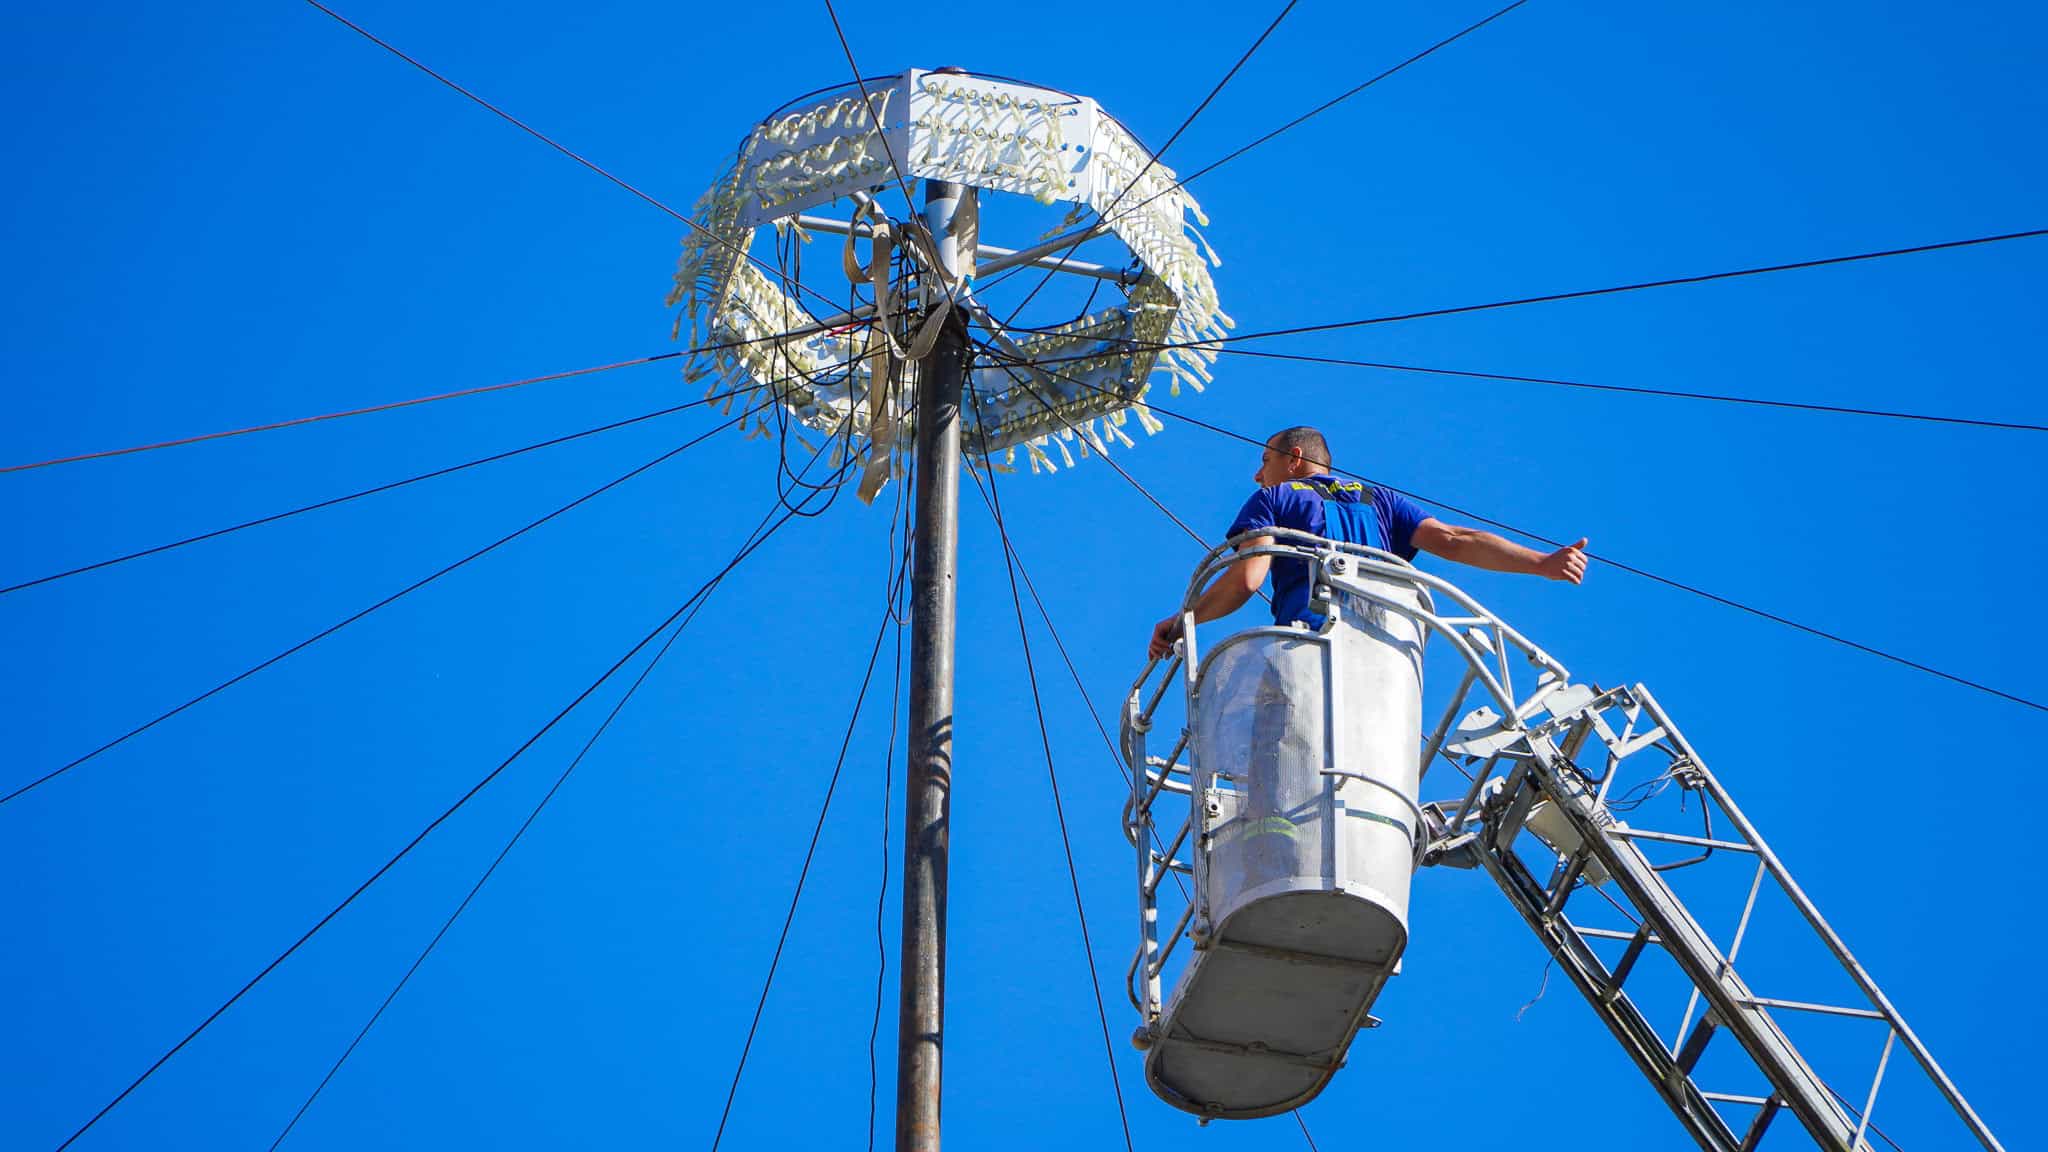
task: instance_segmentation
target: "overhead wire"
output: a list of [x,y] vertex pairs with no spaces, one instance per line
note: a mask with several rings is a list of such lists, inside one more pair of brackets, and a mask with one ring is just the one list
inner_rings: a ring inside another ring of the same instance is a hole
[[[875,138],[880,142],[892,176],[905,201],[906,219],[915,227],[925,227],[902,166],[895,154],[878,116],[874,118]],[[851,50],[849,41],[832,0],[824,0],[824,4],[847,63],[861,94],[863,106],[873,111],[874,103]],[[931,269],[948,308],[959,304],[959,287],[938,269]],[[924,283],[924,275],[920,271],[920,284]]]
[[868,1041],[868,1065],[869,1081],[867,1131],[867,1150],[873,1152],[878,1114],[878,1042],[885,997],[885,981],[887,973],[887,950],[884,921],[890,868],[891,822],[890,808],[893,796],[893,761],[897,728],[896,718],[901,706],[902,674],[901,628],[899,624],[892,672],[891,725],[884,760],[880,848],[881,864],[875,919],[878,964],[871,1025]]
[[1230,68],[1168,138],[1161,148],[1151,154],[1145,167],[1113,198],[1109,207],[1099,214],[1104,220],[1110,218],[1119,204],[1158,163],[1160,159],[1186,132],[1235,77],[1296,6],[1298,0],[1288,0],[1248,48],[1244,50]]
[[4,595],[283,520],[532,452],[717,402],[746,390],[742,388],[713,393],[707,397],[515,448],[279,512],[10,585],[0,588],[0,595]]
[[0,473],[11,473],[170,448],[356,416],[371,414],[446,400],[503,391],[532,384],[560,380],[673,359],[712,349],[685,349],[613,363],[547,374],[523,379],[315,415],[145,444],[91,452],[0,467]]
[[1268,133],[1179,179],[1174,184],[1133,206],[1129,211],[1135,211],[1161,196],[1168,195],[1196,179],[1272,140],[1472,33],[1526,4],[1529,0],[1514,0],[1504,7],[1377,74]]
[[1596,288],[1569,291],[1485,303],[1350,320],[1298,326],[1245,334],[1236,334],[1194,344],[1228,344],[1247,340],[1351,329],[1374,325],[1619,294],[1667,287],[1693,285],[1789,271],[1804,270],[1911,255],[1938,252],[2048,236],[2048,227],[1774,264]]
[[281,1146],[441,942],[563,786],[686,628],[690,620],[685,619],[668,637],[575,756],[531,810],[473,884],[284,1125],[268,1147],[273,1152]]
[[1642,926],[1642,922],[1634,911],[1617,901],[1615,897],[1606,891],[1606,885],[1595,885],[1592,890],[1599,895],[1633,927],[1639,930]]
[[[1513,0],[1513,2],[1478,21],[1443,39],[1303,114],[1272,131],[1189,174],[1178,178],[1167,187],[1148,196],[1124,211],[1123,216],[1137,211],[1159,198],[1178,191],[1194,180],[1239,157],[1347,100],[1410,66],[1489,24],[1524,4],[1529,0]],[[1032,297],[1045,287],[1050,278],[1049,272],[1047,277],[1039,282],[1005,322],[1005,327],[1014,327],[1015,318]],[[1091,228],[1099,228],[1109,224],[1109,212],[1098,213],[1098,223]],[[1087,238],[1084,228],[1076,243]],[[994,287],[997,279],[984,288]],[[1004,275],[1013,274],[1021,268]]]
[[[1065,858],[1086,963],[1099,1021],[1107,1070],[1113,1090],[1127,1152],[1135,1152],[1119,1076],[1092,944],[1056,770],[1017,579],[1014,550],[1002,513],[995,471],[991,469],[988,477],[990,510],[1003,548],[1006,572],[1012,595],[1023,661],[1031,694],[1047,770],[1047,776]],[[979,396],[969,372],[964,383],[979,423],[981,419]]]
[[1536,384],[1611,393],[1726,403],[1772,408],[2010,430],[2048,432],[2048,425],[1959,417],[1933,414],[1782,400],[1599,383],[1342,358],[1225,347],[1218,350],[1224,354],[1275,360],[1498,381]]
[[789,904],[735,1068],[711,1147],[714,1152],[720,1146],[769,995],[779,967],[844,765],[884,639],[895,616],[893,605],[883,612],[857,693],[841,746],[825,791]]
[[[792,413],[789,404],[778,404],[772,409],[775,420],[777,443],[775,462],[777,492],[784,506],[789,507],[789,493],[801,490],[807,493],[828,492],[830,497],[817,508],[801,508],[798,514],[809,517],[824,515],[835,502],[845,478],[829,483],[808,483],[789,465],[791,441],[810,453],[851,454],[855,431],[851,405],[854,362],[850,361],[841,367],[841,379],[846,382],[849,401],[848,413],[838,428],[827,432],[821,448],[814,449],[792,427]],[[793,228],[776,237],[777,264],[774,269],[784,288],[793,296],[801,279],[800,244]],[[810,371],[789,363],[795,378],[802,379],[819,393],[831,386],[822,370]],[[806,497],[798,501],[799,506],[809,504]]]
[[[877,963],[875,992],[867,1047],[869,1080],[867,1131],[867,1152],[874,1152],[879,1103],[878,1044],[884,1006],[888,956],[885,926],[885,915],[891,869],[891,824],[893,797],[893,766],[904,684],[903,649],[904,628],[907,622],[908,565],[897,556],[909,557],[912,539],[907,492],[914,489],[908,477],[898,488],[888,539],[888,553],[898,575],[888,600],[895,633],[895,650],[892,668],[891,720],[884,759],[879,848],[879,871],[875,912]],[[900,545],[897,529],[901,527]]]
[[[1865,653],[2038,711],[2048,712],[2048,705],[1863,643],[1718,594],[1692,584],[1666,577],[1608,556],[1588,551],[1586,556],[1620,570]],[[1411,490],[1384,483],[1353,471],[1333,466],[1331,472],[1351,477],[1397,492],[1478,522],[1557,548],[1562,542]],[[1148,409],[1252,446],[1263,447],[1266,442],[1147,401]],[[1110,396],[1115,393],[1045,366],[1046,360],[1029,363],[1066,381]],[[988,344],[979,346],[986,355],[1020,365],[1026,364]]]
[[[990,362],[1020,387],[1026,390],[1046,411],[1062,421],[1070,433],[1080,435],[1079,431],[1041,394],[1031,387],[1026,376],[1030,371],[1029,363],[1010,356],[993,343],[976,340],[973,346],[990,356]],[[1192,539],[1205,548],[1210,546],[1205,537],[1172,511],[1107,454],[1097,453],[1100,458],[1150,503]],[[1026,375],[1019,375],[1014,366],[1024,366]]]
[[[1846,1110],[1852,1118],[1859,1122],[1863,1122],[1863,1113],[1847,1098],[1829,1084],[1823,1082],[1823,1086],[1836,1101],[1838,1105]],[[1902,1147],[1872,1120],[1868,1125],[1869,1130],[1876,1135],[1895,1152],[1903,1152]]]
[[[469,906],[649,677],[700,612],[727,573],[715,575],[588,739],[532,809],[472,886],[298,1108],[269,1147],[272,1152],[279,1148]],[[779,498],[743,542],[742,549],[755,542],[768,528],[777,507],[787,507]]]
[[[1716,272],[1464,305],[1226,335],[1195,340],[1170,342],[1125,340],[1120,343],[1127,350],[1161,350],[1217,348],[1246,341],[1354,329],[1371,326],[1635,292],[1652,289],[1708,283],[1746,277],[1973,247],[2048,236],[2048,229],[2032,229],[1969,238]],[[1100,352],[1047,358],[1033,361],[1041,365],[1090,358]]]
[[880,83],[895,80],[895,76],[857,77],[853,80],[824,85],[790,98],[773,110],[764,118],[764,122],[779,117],[791,109],[816,97],[851,87],[855,87],[865,81]]
[[58,1146],[57,1152],[63,1152],[87,1132],[334,919],[503,772],[622,667],[678,619],[720,579],[761,546],[792,516],[786,510],[770,529],[740,551],[726,565],[540,727],[513,752],[440,813],[382,865],[146,1069]]
[[[1102,277],[1091,277],[1093,283],[1083,303],[1075,313],[1061,320],[1042,324],[1026,324],[1017,322],[1016,317],[1022,309],[1015,309],[1003,325],[1007,330],[1041,334],[1057,334],[1085,320],[1089,315],[1105,281]],[[977,285],[977,293],[984,296],[1007,279],[1036,266],[1032,264],[1020,264],[999,273],[988,281]],[[1142,268],[1142,262],[1133,260],[1134,265]]]
[[[1129,781],[1128,771],[1087,695],[1085,687],[1019,555],[1018,568],[1063,659],[1112,758]],[[1207,538],[1175,513],[1107,453],[1096,454],[1129,485],[1199,545],[1205,549],[1212,547]],[[1046,411],[1058,418],[1070,433],[1080,438],[1081,434],[1056,406],[1030,385],[1026,375],[1020,375],[1007,363],[992,358],[991,363],[1022,388]],[[978,342],[974,345],[985,353],[992,346]],[[1259,597],[1270,604],[1270,598],[1261,590]]]
[[[1248,48],[1244,51],[1157,151],[1150,154],[1144,167],[1130,179],[1112,200],[1108,208],[1097,213],[1098,227],[1105,226],[1120,203],[1158,163],[1161,157],[1175,144],[1228,85],[1295,7],[1299,0],[1288,0]],[[1052,277],[1068,262],[1078,242],[1066,248],[1056,263],[1048,267],[1044,275],[1011,312],[1005,322],[1006,326],[1017,317],[1036,295],[1050,283]]]
[[1291,1109],[1291,1113],[1296,1120],[1311,1152],[1320,1152],[1302,1116],[1299,1108]]
[[[1126,786],[1136,788],[1131,767],[1126,766],[1092,700],[1074,662],[1033,581],[1019,551],[1012,541],[1011,552],[1026,590],[1032,598],[1047,632],[1053,641],[1074,684],[1081,701],[1101,739],[1112,763],[1117,769]],[[1191,896],[1180,872],[1173,868],[1155,828],[1152,833],[1153,847],[1162,859],[1184,898]],[[987,490],[971,469],[968,474],[993,519],[996,511]]]
[[[1087,443],[1087,438],[1049,399],[1032,387],[1028,379],[1030,365],[1004,353],[999,346],[983,341],[975,341],[973,346],[990,355],[990,362],[1030,395],[1043,408],[1058,419],[1069,433]],[[1143,497],[1204,549],[1212,547],[1207,538],[1170,509],[1105,451],[1096,454]],[[1261,600],[1270,603],[1270,597],[1261,589],[1257,594]],[[1012,366],[1025,366],[1026,372],[1020,376]]]
[[[790,447],[793,442],[814,457],[827,456],[841,457],[851,454],[854,430],[852,417],[842,420],[839,428],[829,431],[820,447],[814,448],[793,430],[789,406],[784,402],[772,406],[776,429],[775,484],[779,502],[800,516],[811,518],[824,515],[835,502],[848,474],[841,472],[831,481],[814,483],[803,480],[799,471],[790,467]],[[810,507],[810,496],[823,493],[826,501],[815,507]],[[796,374],[817,386],[816,374],[800,371]],[[794,493],[801,493],[792,505],[790,496]]]
[[574,151],[347,18],[317,0],[305,0],[308,4],[409,65],[594,173],[722,246],[768,271],[773,271],[750,252]]
[[[91,452],[0,467],[0,474],[24,471],[190,445],[210,441],[395,410],[440,401],[504,391],[533,384],[568,379],[706,353],[724,351],[803,334],[810,329],[802,328],[744,339],[719,342],[615,362],[408,399],[126,447]],[[870,320],[856,320],[845,326],[849,328],[870,324]]]
[[844,29],[831,0],[823,0],[836,36],[861,94],[864,107],[868,109],[875,126],[875,136],[881,143],[895,183],[904,197],[907,212],[914,218],[917,214],[917,208],[901,167],[888,140],[888,135],[878,116],[874,114],[874,105],[865,80],[861,76]]
[[754,409],[750,409],[669,450],[507,534],[300,641],[120,735],[0,796],[1,806],[142,734],[171,718],[270,667],[392,603],[516,539],[580,505],[641,474],[745,419]]

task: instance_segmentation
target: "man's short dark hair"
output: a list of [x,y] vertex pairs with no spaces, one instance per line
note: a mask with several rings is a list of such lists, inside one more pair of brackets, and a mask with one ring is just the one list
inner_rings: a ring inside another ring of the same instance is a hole
[[1306,425],[1287,428],[1275,433],[1267,443],[1282,453],[1298,452],[1305,460],[1321,464],[1326,468],[1333,467],[1333,462],[1326,439],[1318,429]]

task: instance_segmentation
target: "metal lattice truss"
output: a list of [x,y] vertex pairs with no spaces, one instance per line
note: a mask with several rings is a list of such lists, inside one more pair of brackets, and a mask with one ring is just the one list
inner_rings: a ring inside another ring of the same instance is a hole
[[[965,415],[964,450],[985,458],[1024,447],[1034,470],[1054,466],[1048,448],[1071,464],[1070,443],[1086,453],[1133,442],[1124,429],[1132,415],[1149,434],[1161,427],[1143,403],[1154,378],[1202,387],[1216,353],[1197,342],[1220,336],[1231,321],[1220,309],[1208,267],[1217,260],[1194,226],[1208,223],[1197,205],[1131,134],[1090,100],[1031,85],[913,69],[901,76],[838,88],[765,120],[747,136],[730,167],[698,202],[669,299],[692,347],[714,346],[691,361],[687,379],[712,378],[710,393],[731,390],[782,405],[800,423],[836,439],[835,451],[867,452],[870,464],[862,495],[871,498],[909,443],[904,379],[951,306],[972,310],[977,245],[962,244],[965,274],[954,284],[933,273],[932,240],[916,223],[883,220],[873,194],[903,178],[941,180],[1075,206],[1060,237],[1021,252],[980,246],[980,275],[1023,264],[1073,263],[1060,254],[1097,235],[1115,235],[1135,258],[1131,273],[1107,273],[1125,292],[1124,302],[1053,329],[1002,340],[1006,363],[976,371],[977,405]],[[815,314],[800,300],[794,283],[767,274],[745,256],[761,226],[803,234],[834,223],[800,215],[806,209],[843,198],[855,204],[842,263],[849,280],[875,301],[829,317]],[[890,281],[889,254],[900,247],[920,265],[916,291],[904,300]],[[857,259],[855,237],[871,240],[870,259]],[[766,434],[769,417],[756,415],[756,434]]]
[[[1751,1152],[1768,1133],[1843,1152],[1872,1150],[1888,1122],[1914,1126],[1914,1147],[2002,1147],[1654,697],[1641,685],[1605,690],[1573,684],[1562,666],[1460,590],[1385,553],[1283,531],[1267,552],[1310,562],[1319,586],[1415,618],[1463,660],[1463,677],[1421,750],[1421,767],[1447,763],[1467,780],[1462,796],[1421,806],[1428,833],[1418,845],[1421,864],[1481,869],[1490,876],[1699,1146],[1709,1152]],[[1131,1001],[1149,1020],[1159,1012],[1161,976],[1190,919],[1185,913],[1162,941],[1159,913],[1176,895],[1161,880],[1193,872],[1182,859],[1190,825],[1161,810],[1189,802],[1186,732],[1167,757],[1147,756],[1145,740],[1183,658],[1177,653],[1146,668],[1125,706],[1124,751],[1136,780],[1121,823],[1138,851],[1141,943],[1130,970]],[[1375,594],[1354,573],[1407,583],[1426,592],[1438,607],[1418,609]],[[1212,551],[1197,571],[1187,602],[1231,561],[1233,540]],[[1899,1082],[1902,1049],[1911,1106],[1883,1118],[1879,1089]],[[1190,914],[1200,898],[1175,880]],[[1163,666],[1163,682],[1147,699],[1148,680]],[[1517,665],[1536,671],[1516,684]],[[1701,921],[1727,924],[1718,935]],[[1653,1014],[1677,1026],[1658,1029]]]

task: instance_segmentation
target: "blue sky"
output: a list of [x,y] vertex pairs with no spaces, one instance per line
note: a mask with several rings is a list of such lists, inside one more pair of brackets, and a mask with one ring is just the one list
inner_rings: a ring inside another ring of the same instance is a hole
[[[677,224],[304,6],[232,2],[179,10],[88,4],[23,10],[6,44],[5,389],[0,461],[25,463],[666,352]],[[1668,10],[1539,0],[1199,182],[1224,305],[1249,332],[2042,227],[2043,19],[2026,5],[1734,4]],[[1,956],[0,1146],[53,1148],[720,567],[774,499],[769,444],[720,436],[0,809],[9,945]],[[848,501],[785,530],[729,580],[291,1137],[291,1148],[708,1146],[868,650],[885,577],[887,514]],[[1265,361],[1226,362],[1214,387],[1177,407],[1251,436],[1305,420],[1326,426],[1346,467],[1444,501],[2038,700],[2040,435]],[[2021,801],[2048,718],[1597,564],[1582,589],[1476,574],[1463,583],[1589,681],[1649,683],[2010,1148],[2048,1138],[2036,1111],[2028,834],[1977,817]],[[0,598],[5,786],[38,775],[698,433],[715,421],[698,410]],[[2048,241],[2041,240],[1268,342],[1273,350],[2042,424],[2040,304]],[[1120,1141],[995,535],[965,498],[947,1085],[947,1139],[961,1147],[1113,1146]],[[1334,1086],[1304,1114],[1323,1146],[1461,1137],[1538,1148],[1677,1146],[1679,1129],[1562,981],[1525,1015],[1544,956],[1480,875],[1420,876],[1407,963]],[[755,118],[847,69],[822,5],[441,8],[364,0],[343,12],[671,205],[689,205]],[[694,398],[668,363],[222,442],[0,476],[5,584]],[[91,1132],[78,1148],[264,1148],[601,717],[578,711]],[[865,1146],[876,883],[887,860],[893,998],[895,854],[880,844],[887,691],[863,716],[726,1137],[727,1147]],[[841,12],[865,72],[958,64],[1091,94],[1157,147],[1267,22],[1274,7],[1127,4],[1086,22],[967,7],[940,20],[849,2]],[[1098,708],[1111,709],[1198,552],[1109,469],[1005,479],[1011,528]],[[1188,172],[1487,13],[1489,5],[1301,5],[1165,159]],[[1119,973],[1136,939],[1118,781],[1062,668],[1040,670],[1099,968]],[[1172,421],[1120,461],[1182,516],[1216,534],[1246,493],[1255,452]],[[1301,1148],[1291,1122],[1195,1127],[1147,1093],[1119,993],[1104,988],[1137,1146]],[[881,1139],[892,1091],[884,1028]]]

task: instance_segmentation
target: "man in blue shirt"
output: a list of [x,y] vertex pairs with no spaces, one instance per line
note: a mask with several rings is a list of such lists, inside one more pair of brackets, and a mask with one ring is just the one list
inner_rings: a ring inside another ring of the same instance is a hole
[[[1486,570],[1528,574],[1579,584],[1586,570],[1585,539],[1546,554],[1516,544],[1490,532],[1441,522],[1404,496],[1371,485],[1344,481],[1332,474],[1332,458],[1323,434],[1309,426],[1298,426],[1277,433],[1265,444],[1254,480],[1260,486],[1243,507],[1226,535],[1266,528],[1287,528],[1378,548],[1412,560],[1418,550]],[[1311,575],[1306,561],[1260,555],[1243,558],[1216,578],[1192,606],[1198,624],[1235,612],[1261,588],[1270,571],[1274,587],[1272,602],[1275,623],[1321,623],[1308,610]],[[1165,654],[1180,635],[1181,616],[1177,613],[1158,622],[1152,632],[1148,653],[1155,659]],[[1254,537],[1239,544],[1239,550],[1274,543],[1274,537]]]

